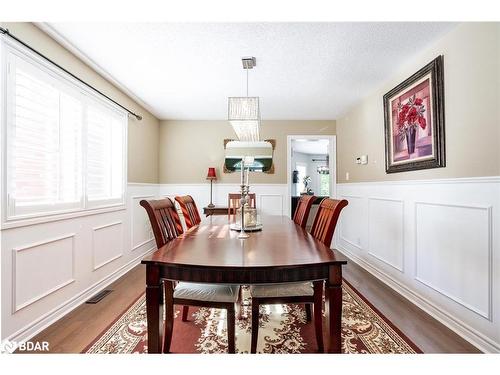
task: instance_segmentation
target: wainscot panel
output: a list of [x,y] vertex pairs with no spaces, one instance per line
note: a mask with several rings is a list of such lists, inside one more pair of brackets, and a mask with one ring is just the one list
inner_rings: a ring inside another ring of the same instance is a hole
[[138,264],[145,255],[155,249],[149,225],[146,221],[143,208],[139,206],[140,198],[152,198],[159,197],[159,184],[139,184],[129,183],[127,187],[127,205],[124,209],[36,224],[3,229],[1,233],[2,301],[2,339],[17,341],[27,340],[78,306],[94,294],[104,288]]
[[500,352],[500,310],[492,308],[500,305],[500,294],[493,292],[493,287],[500,284],[500,225],[500,176],[487,177],[410,181],[352,183],[338,185],[339,196],[348,200],[349,204],[344,210],[335,239],[335,246],[356,262],[424,310],[485,352]]

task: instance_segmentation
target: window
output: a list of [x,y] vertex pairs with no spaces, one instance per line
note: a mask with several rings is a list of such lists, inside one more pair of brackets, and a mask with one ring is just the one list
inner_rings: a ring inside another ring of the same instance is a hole
[[330,175],[328,174],[318,174],[319,176],[319,195],[322,196],[330,196]]
[[2,41],[2,66],[6,72],[6,78],[2,84],[2,95],[5,99],[2,103],[2,113],[6,113],[2,135],[4,158],[7,201],[6,219],[14,219],[124,204],[125,144],[127,120],[126,114],[112,106],[54,67],[50,66],[13,43]]

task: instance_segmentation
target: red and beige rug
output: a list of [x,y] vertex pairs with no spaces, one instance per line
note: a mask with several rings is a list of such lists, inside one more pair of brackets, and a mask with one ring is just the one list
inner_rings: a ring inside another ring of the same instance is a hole
[[[344,353],[421,353],[418,347],[414,344],[397,328],[350,285],[344,281],[343,286],[342,347]],[[313,322],[307,323],[303,305],[261,305],[259,335],[257,351],[261,353],[315,353],[317,349]],[[188,322],[182,322],[180,316],[182,306],[176,306],[175,311],[174,329],[171,347],[172,353],[227,353],[226,317],[224,310],[190,307],[190,317]],[[145,296],[142,295],[113,323],[103,332],[85,349],[83,353],[147,353],[147,330]],[[251,336],[250,299],[244,294],[244,310],[243,319],[237,321],[236,334],[236,349],[238,353],[249,353]]]

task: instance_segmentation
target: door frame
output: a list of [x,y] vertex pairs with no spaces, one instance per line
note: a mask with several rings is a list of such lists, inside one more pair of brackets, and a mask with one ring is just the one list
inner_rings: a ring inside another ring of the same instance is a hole
[[291,218],[291,202],[292,190],[291,167],[291,146],[292,140],[301,139],[329,139],[329,163],[328,165],[331,171],[335,172],[329,174],[330,178],[330,197],[337,198],[336,170],[337,161],[336,152],[336,135],[287,135],[287,202],[286,207],[288,207],[287,212],[287,216]]

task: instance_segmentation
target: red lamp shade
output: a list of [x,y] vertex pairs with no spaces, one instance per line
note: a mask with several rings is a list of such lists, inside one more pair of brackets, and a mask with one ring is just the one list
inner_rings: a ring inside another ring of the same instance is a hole
[[207,169],[208,170],[206,179],[209,180],[216,180],[217,178],[215,168],[211,167]]

